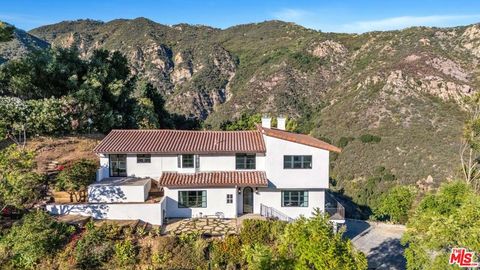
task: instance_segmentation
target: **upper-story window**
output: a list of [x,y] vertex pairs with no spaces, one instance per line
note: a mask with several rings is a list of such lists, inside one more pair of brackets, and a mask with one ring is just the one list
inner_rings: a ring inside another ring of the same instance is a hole
[[151,163],[151,155],[149,154],[137,154],[137,163]]
[[310,155],[285,155],[284,158],[284,169],[311,169],[312,167],[312,156]]
[[236,154],[236,168],[237,170],[246,169],[256,169],[256,155],[254,154]]
[[178,162],[178,168],[199,168],[200,164],[200,160],[199,155],[189,154],[180,154],[182,155],[178,155],[177,164]]

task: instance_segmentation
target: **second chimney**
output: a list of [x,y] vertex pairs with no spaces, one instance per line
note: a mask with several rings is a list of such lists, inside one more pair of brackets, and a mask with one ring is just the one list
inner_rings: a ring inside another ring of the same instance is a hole
[[264,116],[264,118],[263,116],[261,120],[262,122],[262,127],[269,128],[271,128],[271,118],[269,117]]
[[277,117],[277,129],[284,130],[286,130],[286,118],[284,117]]

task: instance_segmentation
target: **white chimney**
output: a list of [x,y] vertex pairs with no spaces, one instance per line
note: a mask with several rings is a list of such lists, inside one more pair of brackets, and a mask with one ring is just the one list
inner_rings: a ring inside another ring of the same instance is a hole
[[284,117],[277,117],[277,129],[284,130],[286,130],[286,118]]
[[269,128],[271,128],[271,118],[269,117],[265,117],[265,116],[261,118],[262,122],[262,127]]

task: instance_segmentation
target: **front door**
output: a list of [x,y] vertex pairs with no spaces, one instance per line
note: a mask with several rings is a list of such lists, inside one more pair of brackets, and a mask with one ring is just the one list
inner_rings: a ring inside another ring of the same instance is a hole
[[253,213],[253,189],[250,187],[245,187],[243,190],[243,213]]

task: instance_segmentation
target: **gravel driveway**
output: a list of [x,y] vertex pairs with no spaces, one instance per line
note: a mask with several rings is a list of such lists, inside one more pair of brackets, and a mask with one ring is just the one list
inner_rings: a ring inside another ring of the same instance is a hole
[[370,222],[359,220],[346,220],[347,229],[345,236],[351,239],[354,246],[366,254],[368,261],[369,269],[406,269],[406,262],[403,256],[404,248],[401,244],[400,240],[405,230],[405,226],[401,225],[394,225],[374,222]]

